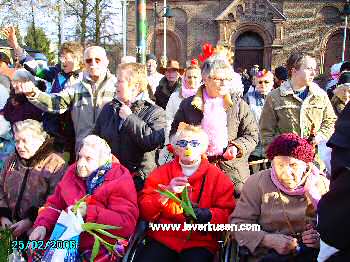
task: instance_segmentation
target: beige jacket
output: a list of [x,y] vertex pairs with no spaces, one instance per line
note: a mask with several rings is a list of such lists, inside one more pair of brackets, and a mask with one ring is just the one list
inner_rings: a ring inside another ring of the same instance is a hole
[[[314,211],[312,207],[311,201],[307,200],[305,196],[290,196],[283,193],[279,194],[277,187],[273,183],[270,176],[271,168],[260,172],[254,175],[250,176],[244,185],[240,198],[234,211],[231,217],[231,222],[237,225],[244,224],[259,224],[262,231],[245,231],[235,232],[234,235],[240,246],[245,246],[251,251],[254,256],[250,261],[255,261],[260,257],[267,253],[267,249],[260,246],[262,240],[267,233],[278,233],[288,235],[292,233],[287,223],[286,215],[287,216],[295,232],[303,232],[307,222],[311,222],[315,219],[315,215],[308,217],[306,214],[307,207]],[[322,196],[328,190],[326,181],[324,181],[324,186],[320,187],[319,191]],[[320,180],[325,180],[327,179],[321,175]],[[282,204],[283,200],[284,208]]]
[[29,101],[42,110],[48,112],[61,114],[70,109],[76,137],[76,153],[79,150],[83,139],[92,132],[97,119],[105,104],[111,101],[115,95],[115,91],[116,77],[110,73],[108,71],[104,79],[104,80],[97,84],[91,81],[85,73],[83,80],[73,85],[66,88],[59,93],[52,94],[48,94],[44,92],[38,91],[36,96],[31,98],[29,96]]
[[331,103],[326,92],[321,89],[316,83],[309,86],[309,93],[307,97],[304,101],[295,95],[294,94],[289,80],[282,84],[280,88],[274,90],[269,93],[266,99],[260,120],[260,127],[263,143],[265,150],[275,137],[283,133],[291,132],[296,133],[302,137],[308,137],[310,134],[312,124],[314,124],[318,135],[322,136],[324,140],[328,140],[334,131],[334,125],[337,118],[335,114]]

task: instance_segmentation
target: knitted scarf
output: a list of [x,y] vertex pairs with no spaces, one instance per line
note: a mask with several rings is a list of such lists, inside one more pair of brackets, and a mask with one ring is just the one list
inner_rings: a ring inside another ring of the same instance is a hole
[[224,106],[224,100],[222,96],[214,98],[209,97],[205,89],[203,91],[204,104],[203,117],[201,122],[201,126],[207,134],[209,138],[209,144],[207,152],[207,156],[221,155],[228,144],[227,118],[227,115]]
[[284,186],[277,177],[275,169],[272,166],[271,171],[271,177],[272,181],[277,188],[288,195],[295,196],[299,195],[304,195],[305,193],[305,185],[308,179],[314,179],[315,176],[321,175],[319,171],[316,167],[312,167],[311,170],[304,174],[304,175],[301,181],[297,187],[293,189],[290,189]]
[[105,178],[105,174],[112,168],[112,166],[111,162],[107,161],[105,164],[93,172],[86,180],[87,195],[88,194],[93,194],[96,189],[103,183]]

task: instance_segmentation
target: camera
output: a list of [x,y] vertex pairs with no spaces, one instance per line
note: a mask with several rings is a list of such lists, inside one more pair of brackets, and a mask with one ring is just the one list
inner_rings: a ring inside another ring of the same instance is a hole
[[113,108],[116,113],[120,111],[119,110],[122,105],[122,103],[117,99],[113,99],[112,104]]

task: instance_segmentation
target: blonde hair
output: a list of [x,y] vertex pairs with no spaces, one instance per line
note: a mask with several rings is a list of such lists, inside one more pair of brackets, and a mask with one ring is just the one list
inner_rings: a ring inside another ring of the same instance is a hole
[[201,70],[199,66],[194,64],[192,64],[188,66],[184,71],[184,76],[187,77],[187,72],[193,70],[199,71],[198,72],[201,77]]
[[61,47],[59,53],[61,55],[64,53],[70,53],[74,56],[73,57],[77,58],[79,65],[80,69],[83,69],[84,65],[83,52],[83,46],[78,42],[66,42],[61,45]]
[[46,131],[44,129],[42,123],[32,119],[27,119],[25,120],[16,122],[13,126],[13,129],[14,133],[22,132],[28,130],[30,130],[33,134],[35,136],[39,138],[41,138],[42,141],[45,141],[47,139],[48,135]]
[[132,85],[139,84],[140,93],[146,90],[148,82],[147,79],[147,69],[145,65],[139,63],[135,63],[131,62],[133,63],[127,63],[119,64],[118,68],[118,72],[125,70],[131,71],[130,72],[129,77],[129,81]]
[[176,142],[185,134],[183,133],[190,133],[194,134],[199,137],[200,144],[204,146],[204,152],[206,151],[209,143],[209,139],[207,134],[206,133],[201,127],[202,126],[196,126],[184,123],[185,122],[180,122],[178,127],[177,131],[174,136],[171,137],[171,143],[175,146]]

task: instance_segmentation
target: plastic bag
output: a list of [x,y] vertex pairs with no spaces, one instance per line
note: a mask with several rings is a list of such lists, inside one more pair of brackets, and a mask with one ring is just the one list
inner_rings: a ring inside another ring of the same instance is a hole
[[330,163],[331,159],[331,155],[332,149],[326,146],[327,141],[321,141],[318,145],[318,153],[320,158],[324,163],[326,166],[326,168],[328,172],[329,174],[331,170],[331,165]]
[[[49,241],[47,242],[49,246],[44,255],[42,259],[43,262],[65,262],[67,261],[72,262],[76,262],[80,261],[80,256],[78,250],[79,235],[84,231],[81,226],[84,222],[82,217],[78,211],[76,216],[69,208],[68,212],[62,211],[57,221]],[[66,243],[68,248],[57,248],[56,245],[58,243],[57,240],[63,240],[60,242]]]

